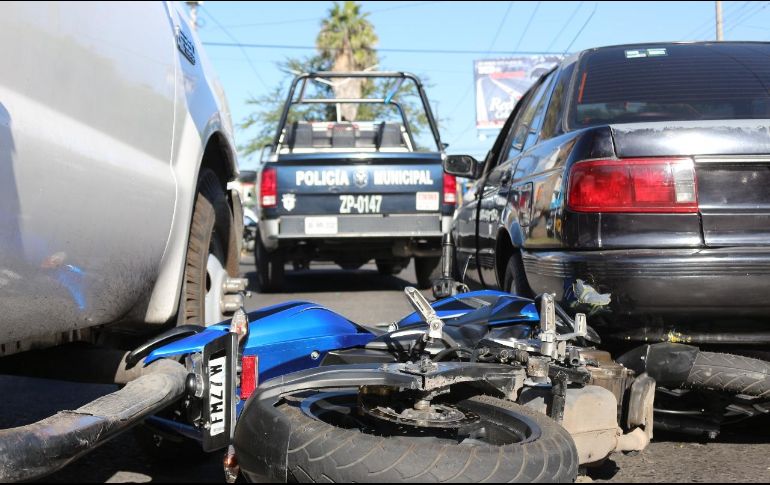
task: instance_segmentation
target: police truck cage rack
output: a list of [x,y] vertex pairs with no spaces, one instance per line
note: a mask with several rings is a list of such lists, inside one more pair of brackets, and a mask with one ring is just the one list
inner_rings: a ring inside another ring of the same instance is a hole
[[[404,93],[404,84],[407,80],[414,85],[431,134],[435,143],[435,150],[431,147],[430,151],[443,152],[447,145],[442,144],[437,124],[421,81],[413,74],[405,72],[369,71],[337,72],[318,71],[297,75],[292,83],[282,111],[273,143],[262,152],[263,161],[267,156],[294,153],[322,153],[328,151],[340,152],[341,148],[337,147],[319,145],[317,131],[328,131],[329,135],[342,124],[349,122],[356,132],[371,133],[371,141],[356,140],[350,148],[350,152],[417,152],[413,126],[402,103],[397,99],[399,95]],[[315,105],[334,106],[335,120],[310,123],[301,127],[309,131],[309,136],[303,143],[296,141],[301,138],[295,126],[294,131],[290,130],[290,115],[292,108],[301,105]],[[397,111],[401,121],[400,126],[394,123],[370,121],[347,121],[343,114],[342,105],[391,105]],[[394,80],[383,97],[333,97],[334,89],[355,79],[368,80]],[[314,85],[329,86],[331,97],[308,97],[308,91]]]

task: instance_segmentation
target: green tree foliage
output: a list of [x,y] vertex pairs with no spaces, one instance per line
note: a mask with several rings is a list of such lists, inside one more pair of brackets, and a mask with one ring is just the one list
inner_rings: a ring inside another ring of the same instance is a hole
[[[315,56],[302,59],[290,58],[278,65],[279,70],[286,74],[282,83],[271,92],[256,98],[250,98],[246,100],[246,104],[254,106],[256,110],[238,125],[240,129],[245,130],[256,128],[258,133],[246,144],[238,147],[242,154],[246,156],[259,152],[263,146],[272,143],[275,135],[287,94],[289,83],[293,77],[300,73],[306,72],[330,70],[328,62],[319,56]],[[293,109],[290,121],[294,121],[300,118],[301,112]],[[324,108],[319,105],[307,107],[316,110]]]
[[[255,111],[239,124],[239,128],[245,130],[257,128],[257,136],[239,148],[244,156],[259,152],[263,146],[272,142],[277,128],[290,80],[299,73],[317,71],[350,71],[373,70],[380,61],[375,47],[378,39],[373,26],[367,18],[369,14],[361,12],[361,6],[352,0],[341,3],[336,2],[322,21],[316,44],[319,54],[301,59],[289,58],[277,67],[287,75],[281,84],[268,94],[246,100],[247,104],[254,106]],[[393,88],[397,81],[392,79],[382,79],[375,82],[358,79],[347,79],[328,88],[325,97],[350,98],[378,96],[382,97]],[[427,119],[413,83],[404,83],[396,99],[402,106],[415,136],[419,135],[427,126]],[[314,121],[335,119],[336,114],[332,105],[297,105],[290,111],[289,122],[300,120]],[[393,110],[392,106],[368,104],[364,105],[346,104],[341,107],[342,117],[350,121],[357,119],[378,119]],[[315,83],[314,89],[323,91],[324,87]]]

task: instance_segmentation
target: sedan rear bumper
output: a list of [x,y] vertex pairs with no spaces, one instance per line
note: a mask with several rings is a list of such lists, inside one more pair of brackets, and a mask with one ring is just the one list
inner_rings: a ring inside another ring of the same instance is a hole
[[528,281],[535,292],[553,292],[563,301],[576,279],[580,279],[595,286],[600,292],[612,294],[611,310],[616,317],[628,316],[685,321],[709,319],[742,318],[770,320],[770,247],[749,248],[632,250],[617,250],[574,252],[524,252],[524,264]]

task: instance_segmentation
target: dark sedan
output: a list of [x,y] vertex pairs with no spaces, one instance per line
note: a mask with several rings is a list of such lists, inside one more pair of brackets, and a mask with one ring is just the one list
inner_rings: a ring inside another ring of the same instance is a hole
[[483,163],[466,156],[451,156],[445,163],[445,171],[476,180],[453,221],[452,236],[456,246],[457,277],[468,283],[523,293],[553,292],[564,301],[574,297],[574,284],[579,278],[612,296],[607,324],[625,324],[625,333],[640,341],[652,330],[640,322],[683,323],[770,319],[770,43],[724,42],[718,43],[671,43],[594,48],[572,56],[544,76],[521,98]]

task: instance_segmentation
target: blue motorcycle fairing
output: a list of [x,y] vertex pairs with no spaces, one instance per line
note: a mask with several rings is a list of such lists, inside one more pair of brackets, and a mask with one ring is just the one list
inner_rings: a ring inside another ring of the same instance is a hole
[[199,333],[170,343],[154,350],[145,358],[145,366],[162,358],[176,357],[194,353],[202,352],[206,345],[229,331],[229,324],[219,324],[208,327]]
[[[516,323],[538,323],[540,319],[539,313],[533,300],[497,290],[480,290],[460,294],[437,301],[431,304],[439,317],[448,325],[457,326],[474,323],[483,323],[494,326]],[[417,312],[413,312],[398,322],[399,328],[425,323]]]
[[[247,356],[258,355],[258,382],[297,371],[319,366],[329,351],[365,346],[374,339],[375,335],[340,315],[318,304],[301,301],[291,301],[249,312],[249,333],[243,347],[243,354]],[[539,322],[539,315],[532,300],[493,290],[481,290],[462,294],[433,302],[432,306],[448,325],[459,326],[475,323],[487,323],[493,326],[515,323],[525,324]],[[169,343],[151,352],[145,360],[145,365],[162,358],[178,357],[201,352],[207,344],[229,332],[230,320],[206,328],[200,333]],[[154,416],[150,419],[155,426],[170,432],[175,432],[194,439],[202,439],[200,430],[190,425]],[[424,324],[416,311],[398,322],[400,327]],[[236,415],[240,416],[246,401],[238,399],[236,403]]]
[[[249,332],[244,345],[244,355],[257,355],[259,359],[259,380],[319,365],[322,357],[329,351],[364,345],[372,339],[374,335],[340,315],[312,302],[292,301],[254,311],[249,313]],[[208,327],[200,333],[168,344],[151,352],[144,362],[148,364],[160,358],[176,357],[203,351],[204,346],[229,331],[229,321]],[[319,353],[314,360],[311,356],[314,352]]]

